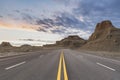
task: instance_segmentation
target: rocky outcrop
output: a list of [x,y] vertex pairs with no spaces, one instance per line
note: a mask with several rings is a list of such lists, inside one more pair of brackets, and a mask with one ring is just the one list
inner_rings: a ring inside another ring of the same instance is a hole
[[8,42],[2,42],[0,45],[0,52],[8,52],[12,51],[14,47]]
[[71,48],[75,48],[80,47],[86,43],[86,40],[83,39],[76,35],[71,35],[73,36],[69,36],[65,38],[60,41],[57,41],[56,44],[58,46]]
[[93,34],[90,36],[89,41],[91,41],[99,39],[104,39],[108,37],[106,36],[109,36],[112,32],[113,30],[117,30],[116,29],[112,24],[110,21],[104,21],[102,22],[97,24],[96,27],[96,28]]
[[103,22],[97,24],[96,27],[96,28],[93,34],[90,36],[88,41],[87,44],[85,44],[82,48],[82,49],[97,50],[102,51],[100,50],[105,51],[120,51],[120,29],[117,28],[112,25],[111,21],[107,21],[109,20],[105,21],[101,21]]
[[8,42],[2,42],[0,45],[0,47],[12,47],[12,45]]

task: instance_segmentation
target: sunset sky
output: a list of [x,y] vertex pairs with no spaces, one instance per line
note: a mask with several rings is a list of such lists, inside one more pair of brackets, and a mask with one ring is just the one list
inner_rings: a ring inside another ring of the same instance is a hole
[[[114,25],[119,28],[120,28],[120,0],[0,0],[0,41],[10,41],[14,43],[15,42],[19,44],[18,42],[27,44],[27,43],[35,45],[34,44],[40,45],[52,42],[54,42],[57,40],[59,40],[69,35],[78,35],[83,38],[86,39],[90,36],[94,29],[96,24],[99,22],[101,22],[103,20],[111,20]],[[24,39],[34,39],[34,42],[20,41]],[[41,40],[46,41],[42,43],[36,40]]]

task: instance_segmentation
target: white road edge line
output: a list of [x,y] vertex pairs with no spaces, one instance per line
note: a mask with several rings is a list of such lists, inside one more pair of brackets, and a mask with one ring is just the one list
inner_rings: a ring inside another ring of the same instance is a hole
[[5,70],[8,70],[12,68],[16,67],[25,63],[26,63],[24,60],[23,62],[13,65],[9,67],[5,68]]
[[116,70],[112,68],[107,66],[100,63],[97,63],[97,64],[110,70],[115,71],[116,71]]

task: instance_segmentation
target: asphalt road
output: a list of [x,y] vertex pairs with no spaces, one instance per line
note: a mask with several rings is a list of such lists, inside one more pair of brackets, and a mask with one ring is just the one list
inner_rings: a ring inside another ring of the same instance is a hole
[[120,61],[115,60],[101,57],[96,56],[80,52],[67,49],[59,50],[53,50],[36,52],[29,54],[17,56],[4,58],[0,59],[0,80],[120,80]]

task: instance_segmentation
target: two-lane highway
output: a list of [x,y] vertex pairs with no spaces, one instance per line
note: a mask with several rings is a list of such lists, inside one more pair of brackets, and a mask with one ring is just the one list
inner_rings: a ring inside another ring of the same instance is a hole
[[0,59],[0,80],[120,80],[120,61],[110,59],[87,54],[81,52],[75,51],[68,49],[65,49],[61,50],[55,50],[40,52],[33,53],[20,56],[16,56],[8,58]]

